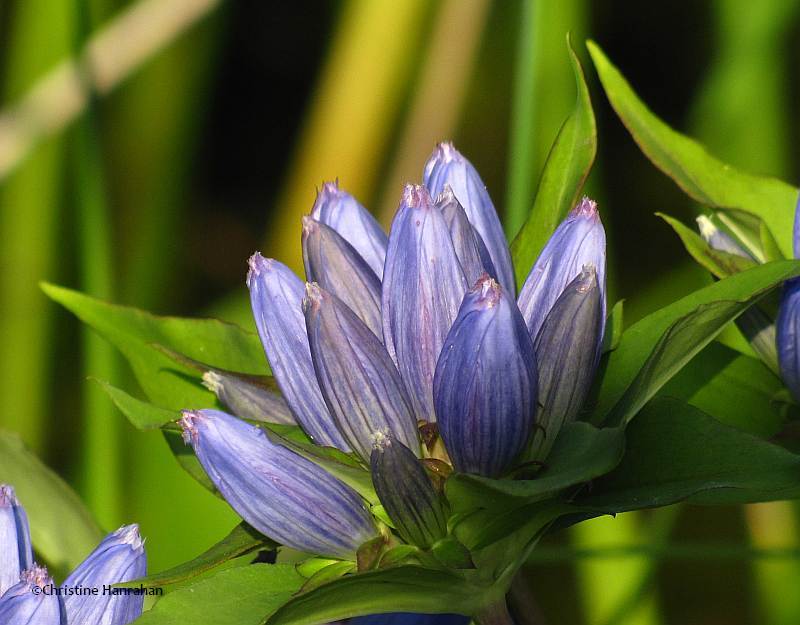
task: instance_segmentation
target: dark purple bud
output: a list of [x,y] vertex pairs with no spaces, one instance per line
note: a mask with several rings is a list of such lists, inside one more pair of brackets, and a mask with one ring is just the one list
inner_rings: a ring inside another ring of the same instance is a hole
[[419,459],[403,444],[377,431],[374,436],[374,446],[370,460],[373,483],[377,494],[381,503],[403,539],[423,549],[428,549],[447,534],[447,517],[441,496],[436,492],[430,479]]
[[548,241],[526,279],[518,298],[518,304],[529,330],[531,337],[535,338],[554,303],[567,286],[581,272],[584,265],[592,265],[596,268],[604,319],[606,307],[605,284],[606,242],[604,229],[599,216],[596,203],[586,197],[579,204],[558,227]]
[[17,499],[13,488],[9,485],[0,485],[0,597],[8,589],[19,582],[21,572],[33,566],[33,557],[28,520],[24,509]]
[[352,246],[333,229],[309,217],[304,217],[302,243],[306,276],[307,282],[316,282],[323,288],[335,295],[357,314],[378,337],[382,337],[381,310],[381,280]]
[[441,210],[449,229],[455,251],[464,271],[468,284],[473,284],[485,273],[496,278],[496,273],[489,253],[481,237],[470,223],[465,211],[454,195],[450,186],[446,185],[444,191],[436,199],[436,205]]
[[317,196],[311,215],[316,220],[332,228],[354,247],[378,277],[382,276],[388,240],[387,236],[373,216],[351,195],[339,189],[338,182],[328,182],[323,185]]
[[202,410],[194,412],[185,411],[180,423],[185,441],[190,444],[207,474],[229,504],[244,520],[263,534],[284,545],[300,551],[336,558],[353,559],[359,546],[377,535],[377,530],[363,500],[351,489],[320,467],[280,445],[270,441],[262,430],[226,413],[213,410]]
[[297,421],[316,444],[336,447],[344,451],[350,450],[330,415],[317,383],[306,334],[302,305],[304,290],[303,282],[284,265],[272,259],[266,259],[256,252],[249,260],[250,269],[247,280],[255,322],[275,379],[285,399]]
[[456,470],[493,477],[506,473],[527,444],[534,421],[537,397],[537,366],[532,343],[523,319],[513,300],[493,279],[485,275],[466,296],[443,348],[436,369],[434,384],[434,397],[440,433]]
[[448,142],[439,144],[425,166],[424,175],[424,183],[432,195],[436,196],[444,191],[445,185],[449,185],[468,216],[469,220],[481,237],[489,252],[500,283],[509,293],[516,293],[512,261],[501,223],[485,185],[473,165]]
[[784,283],[776,323],[776,340],[780,372],[782,379],[796,401],[800,402],[800,278],[795,278]]
[[419,454],[419,446],[416,423],[406,391],[398,371],[382,343],[355,313],[336,297],[315,284],[307,284],[304,305],[309,342],[318,381],[329,410],[337,425],[349,444],[365,461],[369,461],[374,433],[386,432]]
[[563,424],[573,421],[586,400],[596,371],[602,340],[603,321],[600,291],[594,266],[587,266],[567,287],[555,303],[542,326],[534,343],[534,348],[538,365],[539,398],[538,427],[533,437],[532,450],[534,460],[545,460]]
[[295,425],[296,421],[283,397],[269,390],[256,382],[244,377],[220,371],[207,371],[202,378],[204,386],[214,393],[223,404],[235,415],[244,419],[280,424]]
[[435,421],[432,392],[432,382],[437,360],[446,336],[455,318],[468,285],[450,236],[449,228],[441,211],[436,208],[426,188],[416,185],[407,185],[399,208],[392,225],[384,275],[382,305],[384,342],[387,350],[396,363],[410,395],[416,418],[428,421]]

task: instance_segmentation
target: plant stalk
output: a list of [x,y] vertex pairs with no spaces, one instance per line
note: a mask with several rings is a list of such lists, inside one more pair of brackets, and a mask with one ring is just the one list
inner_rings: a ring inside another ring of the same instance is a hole
[[480,612],[474,616],[474,620],[477,625],[515,625],[514,621],[509,613],[506,601],[504,596],[485,608]]

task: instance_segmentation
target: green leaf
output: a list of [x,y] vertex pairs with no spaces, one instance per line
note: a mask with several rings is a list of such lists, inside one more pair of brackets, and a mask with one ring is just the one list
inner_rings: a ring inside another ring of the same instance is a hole
[[157,344],[214,367],[263,376],[269,372],[258,336],[234,325],[211,319],[186,319],[174,317],[160,317],[132,308],[109,304],[78,292],[43,282],[42,288],[49,297],[64,306],[120,350],[130,363],[138,381],[148,398],[157,405],[175,410],[215,405],[217,399],[197,381],[198,372],[173,360],[154,346]]
[[181,416],[178,411],[167,410],[136,398],[105,381],[93,378],[109,396],[115,405],[128,419],[132,425],[141,431],[146,431],[158,429],[177,420]]
[[778,245],[785,256],[792,257],[791,238],[794,208],[798,195],[797,188],[773,178],[758,176],[738,170],[709,154],[703,146],[690,138],[675,131],[653,114],[637,96],[623,76],[595,43],[590,41],[587,45],[604,89],[613,108],[646,156],[660,169],[669,176],[691,197],[701,203],[712,207],[742,209],[761,217],[773,233],[778,236]]
[[324,567],[315,572],[304,584],[301,589],[301,592],[307,592],[327,583],[334,581],[345,575],[354,571],[356,567],[355,563],[348,561],[336,561]]
[[591,494],[575,501],[580,505],[611,513],[668,505],[685,500],[697,503],[728,504],[767,501],[800,497],[800,456],[742,431],[725,425],[694,407],[673,398],[657,398],[646,405],[626,430],[626,450],[622,461],[614,471],[594,482]]
[[753,260],[714,249],[698,234],[678,220],[661,213],[656,214],[666,221],[677,233],[687,251],[698,263],[718,278],[722,278],[751,268],[757,264]]
[[623,332],[624,324],[624,300],[618,300],[607,317],[605,328],[605,333],[603,339],[602,353],[606,353],[615,350],[618,346]]
[[395,568],[367,572],[344,577],[293,598],[264,622],[268,625],[317,625],[349,617],[390,612],[418,612],[434,614],[456,612],[469,615],[481,607],[486,598],[487,589],[470,583],[464,577],[446,571],[406,565]]
[[67,572],[79,564],[97,545],[104,535],[89,512],[72,489],[55,473],[41,462],[31,451],[27,449],[17,435],[0,430],[0,483],[12,484],[29,517],[34,548],[50,566],[62,572]]
[[273,612],[293,596],[304,581],[291,565],[278,565],[257,564],[226,570],[168,594],[158,601],[155,606],[135,621],[135,625],[184,625],[188,623],[212,623],[216,625],[258,625],[263,622],[264,616]]
[[527,503],[540,500],[558,493],[569,487],[589,481],[611,471],[620,461],[624,447],[624,428],[611,428],[599,429],[587,423],[575,422],[565,426],[559,434],[543,469],[535,479],[517,480],[498,480],[470,474],[455,474],[448,479],[446,486],[447,497],[456,512],[466,512],[478,508],[491,510],[520,504],[510,500],[522,500]]
[[785,412],[788,405],[776,401],[776,396],[784,388],[782,383],[761,360],[744,355],[717,342],[711,342],[660,390],[659,396],[679,398],[698,408],[723,423],[763,438],[774,436],[781,430],[787,419]]
[[190,446],[186,444],[183,440],[181,432],[164,429],[162,433],[171,451],[182,468],[202,486],[220,498],[224,499],[206,473]]
[[725,325],[776,286],[788,279],[800,275],[800,261],[778,261],[755,267],[729,277],[701,289],[655,312],[636,323],[624,332],[618,348],[609,354],[603,370],[596,405],[589,420],[594,423],[622,423],[630,418],[676,373],[697,353],[714,338]]
[[115,584],[120,587],[137,587],[141,585],[150,588],[164,587],[184,582],[207,572],[231,560],[255,551],[263,549],[274,549],[279,545],[261,534],[256,530],[243,522],[237,526],[221,541],[211,547],[196,558],[165,571],[126,583]]
[[567,44],[576,80],[577,96],[575,107],[560,129],[546,161],[538,187],[533,206],[527,219],[512,244],[511,248],[518,286],[522,284],[541,250],[557,226],[577,203],[595,158],[597,146],[596,125],[589,94],[581,64],[568,39]]

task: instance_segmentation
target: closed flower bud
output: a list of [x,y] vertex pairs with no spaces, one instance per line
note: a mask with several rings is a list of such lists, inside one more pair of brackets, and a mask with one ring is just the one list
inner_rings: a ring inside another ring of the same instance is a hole
[[443,503],[420,461],[407,447],[378,431],[374,437],[374,446],[370,460],[373,484],[380,501],[403,539],[423,549],[427,549],[447,534],[447,519]]
[[416,423],[406,391],[398,371],[382,343],[353,311],[334,295],[315,284],[308,284],[304,306],[309,343],[318,382],[331,414],[348,443],[365,461],[369,461],[374,431],[386,431],[418,454],[419,446]]
[[271,539],[296,550],[335,558],[354,559],[358,547],[375,536],[377,531],[365,504],[358,494],[320,467],[278,444],[271,442],[262,430],[226,413],[213,410],[201,410],[195,412],[185,411],[180,422],[185,442],[191,444],[200,463],[223,497],[246,522]]
[[218,398],[232,413],[241,418],[256,421],[271,423],[292,425],[297,424],[284,398],[277,394],[272,392],[256,381],[245,376],[240,376],[220,371],[209,371],[204,374],[202,379],[204,386],[214,393]]
[[8,485],[0,485],[0,597],[7,590],[19,582],[21,572],[33,566],[33,557],[28,520],[25,511],[17,499],[13,488]]
[[0,622],[4,625],[67,625],[67,621],[62,600],[54,590],[53,580],[49,575],[46,568],[35,565],[22,572],[17,583],[6,591],[0,598]]
[[696,220],[701,237],[707,242],[712,249],[724,252],[745,258],[754,258],[736,240],[725,232],[721,230],[705,215],[700,215]]
[[[104,538],[91,554],[76,568],[63,584],[65,590],[77,587],[102,589],[113,584],[128,582],[145,577],[147,568],[144,544],[136,524],[123,527]],[[63,600],[69,625],[126,625],[137,619],[142,613],[144,596],[128,594],[114,595],[101,592],[97,595],[85,595],[68,591]]]
[[394,360],[409,392],[416,418],[428,421],[435,421],[432,392],[432,382],[437,360],[446,336],[455,318],[468,285],[461,264],[453,246],[448,226],[441,211],[436,208],[426,188],[416,185],[407,185],[400,206],[392,224],[384,274],[382,298],[383,331],[386,348]]
[[377,336],[382,336],[381,312],[381,280],[352,246],[333,229],[309,217],[304,217],[302,243],[306,278],[308,282],[315,282],[328,291],[334,294],[356,313]]
[[485,275],[465,297],[457,318],[447,338],[437,365],[434,383],[434,397],[440,433],[456,470],[492,477],[500,476],[512,468],[515,460],[528,442],[535,416],[537,396],[537,371],[533,345],[524,322],[513,300],[494,280]]
[[800,279],[796,278],[786,282],[783,286],[776,324],[776,340],[780,373],[784,383],[787,387],[796,401],[800,402]]
[[315,374],[305,330],[305,322],[302,310],[303,282],[284,265],[272,259],[266,259],[256,252],[249,260],[250,269],[247,279],[256,326],[277,384],[297,421],[312,440],[319,445],[336,447],[344,451],[350,450],[330,416],[319,388],[315,382]]
[[603,322],[600,291],[594,266],[587,266],[567,287],[555,303],[544,322],[534,343],[538,367],[539,396],[538,428],[534,435],[532,449],[534,460],[545,460],[563,424],[573,421],[586,400],[594,377],[601,347]]
[[374,218],[353,196],[339,189],[337,182],[328,182],[323,185],[317,196],[311,215],[316,220],[329,226],[350,243],[378,277],[382,277],[384,261],[388,242],[388,237]]
[[436,196],[444,191],[446,185],[450,186],[455,196],[463,207],[471,223],[480,235],[488,250],[500,284],[510,293],[515,293],[515,283],[512,262],[507,242],[497,213],[485,185],[473,165],[449,143],[440,143],[428,161],[424,171],[424,183],[432,195]]
[[554,303],[567,286],[581,272],[583,265],[592,265],[596,268],[604,320],[606,307],[605,298],[605,273],[606,245],[605,234],[595,202],[584,197],[579,204],[558,227],[545,246],[529,274],[518,297],[518,304],[531,336],[534,340]]
[[441,211],[448,225],[454,249],[464,271],[468,284],[474,284],[484,272],[495,278],[496,273],[489,253],[481,237],[470,223],[464,209],[455,197],[450,186],[446,185],[444,190],[436,199],[436,205]]

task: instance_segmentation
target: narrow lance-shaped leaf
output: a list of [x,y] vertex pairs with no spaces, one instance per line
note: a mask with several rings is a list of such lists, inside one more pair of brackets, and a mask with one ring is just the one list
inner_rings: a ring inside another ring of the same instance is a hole
[[309,217],[304,217],[302,241],[306,280],[316,283],[339,298],[364,321],[369,328],[378,336],[382,336],[381,311],[381,280],[352,246],[333,229]]
[[28,519],[24,509],[17,499],[13,486],[0,484],[0,597],[8,589],[19,582],[21,572],[33,566],[33,556]]
[[376,535],[377,531],[362,499],[352,490],[318,466],[268,439],[263,431],[233,416],[215,410],[201,410],[194,412],[185,411],[181,423],[185,441],[191,444],[202,466],[226,500],[241,517],[260,532],[280,543],[301,551],[353,560],[359,546]]
[[310,347],[317,378],[329,410],[348,443],[365,461],[369,461],[374,436],[377,432],[388,433],[419,454],[419,446],[416,423],[408,396],[398,371],[380,340],[369,329],[343,302],[317,285],[308,284],[304,306]]
[[496,272],[488,250],[482,238],[470,223],[465,211],[454,195],[450,186],[446,185],[444,190],[436,199],[436,205],[441,211],[448,225],[454,249],[467,279],[468,284],[474,284],[484,272],[497,279]]
[[538,186],[533,206],[527,219],[511,246],[518,285],[522,284],[530,269],[551,235],[570,210],[579,201],[585,180],[588,176],[596,156],[597,144],[596,124],[588,88],[580,62],[567,36],[567,45],[576,82],[577,94],[575,106],[561,127],[548,156]]
[[563,425],[574,420],[584,403],[591,387],[597,366],[602,339],[603,320],[600,290],[594,266],[587,266],[567,287],[556,302],[545,320],[534,344],[538,367],[539,395],[539,408],[532,446],[532,458],[543,461],[548,455]]
[[533,345],[524,322],[513,300],[493,279],[485,275],[465,297],[457,318],[447,338],[437,365],[434,383],[434,397],[440,433],[457,471],[495,477],[510,470],[527,442],[533,425],[537,398],[537,373]]
[[440,143],[426,163],[424,171],[424,183],[432,196],[436,196],[444,192],[446,184],[450,186],[455,196],[464,209],[470,221],[483,240],[488,250],[500,284],[511,293],[515,293],[514,275],[510,252],[500,220],[485,185],[473,165],[450,143]]
[[302,311],[303,283],[284,265],[272,259],[265,259],[258,253],[249,258],[250,269],[247,280],[255,322],[268,359],[279,388],[298,422],[313,441],[317,444],[336,447],[345,451],[350,449],[330,416],[317,383],[305,329],[305,322]]
[[45,592],[45,589],[54,588],[53,581],[46,568],[34,565],[22,573],[20,581],[9,589],[0,599],[0,623],[11,625],[68,625],[61,596],[54,592]]
[[220,371],[207,371],[202,378],[204,386],[213,392],[223,404],[237,416],[246,419],[271,423],[294,425],[296,421],[285,400],[279,395],[269,390],[255,381],[246,377]]
[[353,196],[340,189],[337,182],[328,182],[323,184],[317,196],[311,215],[316,220],[332,228],[354,247],[378,277],[382,276],[388,241],[388,237],[374,218]]
[[97,595],[70,592],[70,589],[83,588],[98,588],[117,583],[130,581],[146,576],[146,556],[143,542],[136,524],[123,527],[107,536],[89,556],[67,578],[62,587],[65,591],[64,605],[69,625],[93,625],[97,624],[124,625],[132,622],[142,614],[144,596],[132,594],[113,595],[104,591]]
[[385,435],[377,434],[371,457],[371,472],[377,494],[386,511],[403,538],[407,541],[423,549],[428,549],[437,541],[443,538],[447,532],[447,517],[441,497],[436,491],[424,468],[414,453],[401,443]]
[[387,350],[394,360],[409,392],[416,418],[435,422],[432,392],[432,382],[437,360],[446,336],[455,318],[468,285],[450,236],[449,229],[442,213],[435,206],[427,190],[422,186],[408,185],[392,225],[383,282],[382,306],[384,341]]
[[556,300],[572,280],[580,274],[584,265],[593,265],[596,270],[601,299],[602,316],[605,320],[605,277],[606,243],[605,233],[595,202],[584,197],[551,236],[528,276],[518,297],[518,304],[531,336],[535,338]]

